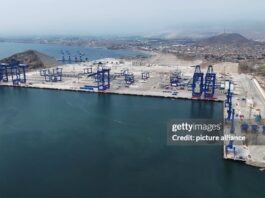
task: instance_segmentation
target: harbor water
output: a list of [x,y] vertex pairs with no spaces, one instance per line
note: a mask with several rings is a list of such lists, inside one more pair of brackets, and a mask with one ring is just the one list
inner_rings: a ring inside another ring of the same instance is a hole
[[166,133],[167,124],[170,119],[209,118],[222,118],[223,104],[219,103],[201,101],[181,100],[175,100],[163,98],[87,93],[45,90],[40,89],[0,87],[0,99],[1,103],[0,116],[0,198],[7,198],[56,198],[60,197],[93,198],[131,198],[192,197],[216,197],[265,198],[264,188],[265,174],[257,169],[243,164],[222,160],[222,146],[167,146]]

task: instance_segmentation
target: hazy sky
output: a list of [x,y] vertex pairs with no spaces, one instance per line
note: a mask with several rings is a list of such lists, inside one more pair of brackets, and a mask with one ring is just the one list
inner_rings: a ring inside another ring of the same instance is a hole
[[91,35],[102,34],[100,35],[117,34],[131,34],[160,32],[198,26],[226,25],[232,22],[257,21],[265,21],[265,0],[160,0],[71,0],[2,0],[0,6],[1,10],[0,15],[1,35],[28,35],[44,35],[51,34],[68,35],[72,34]]

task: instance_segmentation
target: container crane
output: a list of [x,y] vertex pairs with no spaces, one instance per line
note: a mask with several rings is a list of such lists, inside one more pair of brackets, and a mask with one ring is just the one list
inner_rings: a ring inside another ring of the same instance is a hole
[[201,72],[200,65],[198,65],[195,67],[195,71],[193,76],[192,89],[192,97],[195,98],[200,98],[203,92],[203,78],[204,74]]
[[213,66],[211,65],[209,65],[207,72],[205,76],[204,93],[204,97],[207,98],[213,98],[215,93],[216,76],[216,73],[214,73],[213,68]]

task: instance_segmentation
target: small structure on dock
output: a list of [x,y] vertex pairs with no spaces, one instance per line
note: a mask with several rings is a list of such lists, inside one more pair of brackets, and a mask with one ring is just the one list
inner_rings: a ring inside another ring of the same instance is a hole
[[179,86],[181,79],[181,72],[173,72],[175,73],[171,74],[170,79],[170,85],[175,87]]
[[124,69],[126,70],[121,70],[121,71],[120,73],[116,73],[115,76],[119,77],[123,76],[124,78],[125,83],[126,85],[130,85],[134,83],[135,81],[134,74],[129,72],[129,69]]
[[57,68],[49,69],[41,69],[40,72],[40,76],[43,76],[46,82],[58,82],[62,81],[62,75],[63,75],[62,71],[63,69],[58,67]]
[[241,131],[245,133],[247,133],[249,128],[249,125],[247,123],[243,123],[242,125],[241,123]]
[[129,70],[127,69],[123,70],[122,70],[119,72],[114,73],[114,76],[117,77],[122,77],[129,73]]
[[126,84],[129,85],[133,84],[135,82],[134,78],[134,74],[132,73],[128,73],[124,75],[125,78],[124,79]]
[[93,67],[87,67],[89,68],[84,68],[83,73],[84,74],[89,74],[93,73],[92,68]]
[[142,80],[146,80],[150,78],[150,76],[149,72],[143,72],[141,73],[142,79]]
[[251,127],[251,131],[254,133],[258,132],[259,128],[260,127],[256,124],[252,124]]
[[229,141],[229,145],[228,143],[225,147],[225,152],[226,158],[228,154],[232,152],[235,159],[236,155],[236,149],[234,145],[234,142],[233,141]]

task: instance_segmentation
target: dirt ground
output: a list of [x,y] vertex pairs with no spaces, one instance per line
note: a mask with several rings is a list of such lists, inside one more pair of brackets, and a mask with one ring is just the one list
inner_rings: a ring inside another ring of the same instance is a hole
[[239,65],[238,63],[224,62],[225,63],[221,63],[213,64],[213,67],[214,71],[221,73],[238,73],[239,71]]
[[175,55],[173,54],[157,53],[152,56],[145,61],[146,63],[151,65],[155,65],[176,66],[187,66],[198,65],[202,63],[202,61],[200,60],[196,60],[192,61],[180,59]]

